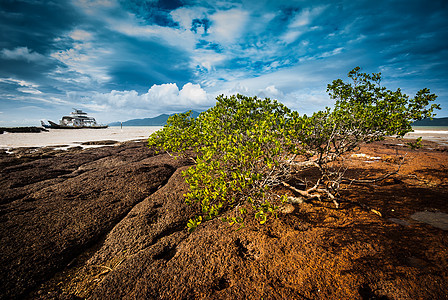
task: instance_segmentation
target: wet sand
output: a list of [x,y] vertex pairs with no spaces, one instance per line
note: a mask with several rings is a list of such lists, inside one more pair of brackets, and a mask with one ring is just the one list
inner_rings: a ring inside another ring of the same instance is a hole
[[[152,133],[162,128],[162,126],[130,126],[122,128],[116,127],[111,127],[104,129],[85,129],[75,130],[51,129],[47,132],[33,133],[5,133],[0,136],[0,149],[7,149],[21,147],[35,147],[58,146],[74,147],[86,142],[105,141],[113,141],[122,142],[126,141],[147,139]],[[448,145],[448,129],[434,129],[430,127],[417,127],[415,131],[407,134],[404,139],[415,139],[422,136],[424,140],[436,142],[444,145]],[[88,145],[81,145],[85,148],[88,148]]]
[[408,139],[416,139],[420,137],[422,137],[424,141],[425,140],[435,142],[443,145],[448,146],[448,130],[438,130],[430,128],[419,127],[418,129],[414,129],[414,132],[410,132],[403,138]]
[[[5,133],[0,136],[0,149],[7,149],[21,147],[35,147],[58,146],[74,147],[86,142],[109,140],[120,142],[146,139],[154,132],[163,127],[159,126],[149,126],[145,127],[133,126],[127,127],[111,127],[104,129],[83,129],[75,130],[51,129],[47,132],[33,133]],[[84,148],[88,148],[88,145],[82,145]]]

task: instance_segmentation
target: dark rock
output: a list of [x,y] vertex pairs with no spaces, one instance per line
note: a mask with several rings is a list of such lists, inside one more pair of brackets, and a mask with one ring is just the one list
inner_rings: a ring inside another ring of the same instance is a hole
[[0,127],[0,134],[3,134],[4,132],[17,133],[39,133],[43,131],[48,132],[48,130],[43,127]]
[[6,158],[6,166],[0,170],[0,235],[1,239],[0,274],[0,298],[19,298],[60,269],[68,264],[88,247],[96,242],[129,212],[137,204],[165,184],[178,167],[186,163],[181,160],[176,160],[167,155],[156,155],[142,143],[126,143],[119,146],[84,150],[76,153],[68,152],[43,158],[36,158],[26,153],[20,158],[12,162]]
[[90,141],[81,143],[81,145],[113,145],[119,143],[118,141],[110,140],[105,140],[101,141]]
[[[166,155],[156,155],[142,143],[122,143],[117,146],[57,153],[41,159],[26,153],[20,157],[4,154],[0,155],[0,200],[0,254],[0,298],[72,299],[446,299],[448,292],[447,231],[415,222],[410,226],[398,226],[388,219],[408,220],[413,213],[431,208],[446,213],[447,186],[446,153],[420,151],[418,156],[403,165],[403,174],[418,174],[440,184],[430,185],[420,179],[406,178],[395,184],[353,187],[342,191],[342,199],[366,203],[385,212],[383,217],[344,201],[338,209],[326,202],[296,203],[291,211],[273,216],[263,226],[249,213],[242,228],[216,219],[201,223],[191,235],[186,230],[186,220],[200,213],[198,204],[186,205],[183,195],[189,190],[182,173],[189,162],[174,159]],[[373,153],[365,151],[376,145],[371,145],[361,153],[373,154],[396,150],[382,146]],[[372,164],[363,167],[355,160],[356,172],[372,171]],[[396,169],[387,162],[380,161],[381,171]],[[235,211],[226,211],[224,217],[234,216]]]

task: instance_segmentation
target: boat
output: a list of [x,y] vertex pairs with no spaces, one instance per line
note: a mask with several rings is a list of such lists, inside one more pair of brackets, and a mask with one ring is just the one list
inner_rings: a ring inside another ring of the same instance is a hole
[[52,121],[48,120],[48,124],[41,120],[41,124],[43,128],[60,129],[80,129],[85,128],[96,129],[107,128],[109,125],[103,125],[96,122],[95,118],[88,116],[86,112],[74,108],[74,112],[71,112],[69,116],[63,116],[61,120],[60,119],[59,124]]

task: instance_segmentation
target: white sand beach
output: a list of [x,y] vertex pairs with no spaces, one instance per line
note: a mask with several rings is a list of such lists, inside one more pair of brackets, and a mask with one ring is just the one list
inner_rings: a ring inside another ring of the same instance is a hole
[[[104,129],[78,129],[74,130],[58,129],[49,129],[49,132],[33,133],[8,133],[0,134],[0,148],[7,149],[21,147],[34,147],[57,146],[63,146],[67,147],[80,146],[81,143],[91,141],[95,141],[112,140],[120,142],[146,139],[154,132],[162,128],[161,126],[147,126],[143,127],[135,126],[121,127],[111,127]],[[83,145],[86,148],[95,146],[87,145]]]
[[426,127],[415,127],[413,132],[406,134],[404,138],[409,139],[416,139],[420,137],[422,137],[424,141],[425,140],[435,142],[439,144],[446,145],[448,145],[448,128],[446,127],[434,127],[428,126]]

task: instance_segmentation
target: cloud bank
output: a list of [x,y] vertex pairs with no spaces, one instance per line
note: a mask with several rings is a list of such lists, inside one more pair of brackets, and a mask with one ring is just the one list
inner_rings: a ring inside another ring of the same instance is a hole
[[208,98],[206,91],[201,88],[199,84],[186,83],[180,90],[176,83],[167,83],[169,84],[154,85],[145,93],[139,94],[136,90],[128,91],[119,91],[113,90],[108,93],[97,93],[90,97],[85,97],[84,101],[92,103],[99,106],[101,105],[109,111],[117,109],[126,109],[131,108],[137,110],[145,111],[148,113],[153,113],[178,112],[192,108],[190,107],[205,108],[213,104],[213,99]]

